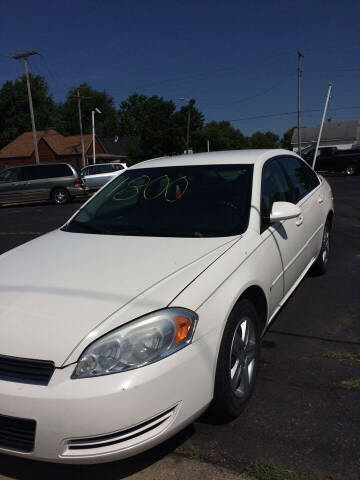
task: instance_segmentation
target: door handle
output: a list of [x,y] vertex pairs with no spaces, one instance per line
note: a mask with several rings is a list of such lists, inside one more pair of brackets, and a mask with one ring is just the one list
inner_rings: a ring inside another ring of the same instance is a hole
[[296,225],[299,226],[303,223],[303,217],[301,214],[298,218],[297,222],[296,220]]
[[319,204],[323,203],[324,200],[322,196],[319,196],[318,198],[318,202]]

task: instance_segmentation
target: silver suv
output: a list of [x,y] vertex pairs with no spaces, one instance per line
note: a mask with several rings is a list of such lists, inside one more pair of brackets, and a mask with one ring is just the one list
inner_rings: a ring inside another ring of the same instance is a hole
[[96,190],[100,188],[120,173],[124,172],[127,167],[125,163],[109,163],[105,164],[96,164],[85,167],[81,170],[81,175],[85,182],[85,185],[91,190]]
[[79,172],[75,166],[69,163],[41,163],[41,164],[21,166],[8,168],[0,172],[0,205],[6,203],[17,203],[50,200],[57,204],[64,204],[70,201],[73,197],[82,196],[88,193],[88,189],[86,188]]

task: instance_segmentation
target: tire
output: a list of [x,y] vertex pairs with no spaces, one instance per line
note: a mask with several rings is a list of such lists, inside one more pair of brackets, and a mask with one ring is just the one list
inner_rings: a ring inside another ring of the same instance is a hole
[[354,164],[348,164],[345,170],[346,175],[351,176],[356,174],[357,172],[357,166]]
[[316,260],[311,269],[311,273],[317,276],[325,273],[327,269],[328,262],[330,257],[331,249],[331,225],[328,219],[325,224],[323,233],[322,244],[320,252]]
[[57,188],[52,191],[51,196],[52,200],[55,204],[62,205],[68,203],[70,200],[70,196],[66,188]]
[[247,298],[239,301],[230,315],[226,325],[221,343],[217,364],[215,381],[214,396],[212,403],[209,410],[210,414],[218,419],[227,421],[235,418],[240,415],[251,396],[253,391],[259,362],[260,343],[258,323],[258,315],[252,303]]

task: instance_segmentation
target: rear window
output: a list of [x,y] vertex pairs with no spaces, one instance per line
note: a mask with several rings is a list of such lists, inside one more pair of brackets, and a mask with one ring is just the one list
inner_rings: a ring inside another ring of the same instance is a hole
[[52,178],[63,177],[69,177],[73,176],[73,172],[69,166],[65,164],[56,164],[52,165],[44,165],[30,166],[22,167],[22,176],[23,180],[35,180]]

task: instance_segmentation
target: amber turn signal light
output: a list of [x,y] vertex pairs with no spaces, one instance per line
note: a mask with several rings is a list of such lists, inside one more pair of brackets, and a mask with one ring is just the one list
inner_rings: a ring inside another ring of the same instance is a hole
[[176,316],[172,319],[176,327],[176,333],[174,341],[174,343],[177,343],[185,339],[186,339],[188,333],[191,327],[191,322],[188,318],[181,316]]

